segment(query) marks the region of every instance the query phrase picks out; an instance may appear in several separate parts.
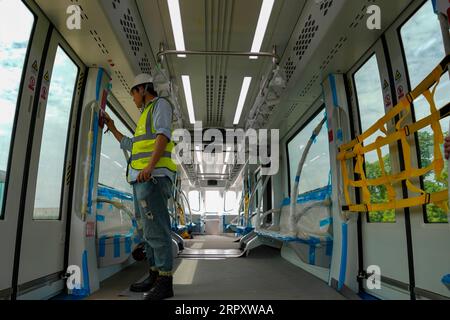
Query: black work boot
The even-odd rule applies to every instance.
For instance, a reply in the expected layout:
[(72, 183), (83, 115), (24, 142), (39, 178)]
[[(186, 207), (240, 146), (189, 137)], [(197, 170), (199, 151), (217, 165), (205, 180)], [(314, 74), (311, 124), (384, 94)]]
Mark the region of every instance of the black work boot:
[(134, 292), (138, 292), (140, 293), (149, 291), (154, 285), (159, 274), (159, 272), (157, 271), (150, 271), (149, 275), (144, 281), (132, 284), (130, 287), (130, 291)]
[(158, 276), (158, 277), (153, 288), (148, 292), (144, 293), (144, 297), (143, 295), (144, 300), (150, 300), (154, 301), (161, 300), (172, 297), (174, 296), (173, 289), (173, 277), (171, 276)]

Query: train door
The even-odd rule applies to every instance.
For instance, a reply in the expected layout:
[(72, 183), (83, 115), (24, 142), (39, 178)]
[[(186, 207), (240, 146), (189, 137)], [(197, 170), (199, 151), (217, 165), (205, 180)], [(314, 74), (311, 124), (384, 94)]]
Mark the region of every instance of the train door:
[(12, 288), (17, 227), (19, 219), (18, 215), (20, 204), (19, 198), (21, 191), (29, 123), (31, 119), (31, 112), (35, 91), (36, 82), (45, 36), (40, 38), (40, 34), (45, 34), (48, 29), (48, 23), (35, 14), (21, 1), (1, 1), (0, 6), (0, 256), (0, 299), (8, 299), (12, 293)]
[[(405, 93), (415, 88), (446, 56), (442, 30), (431, 0), (428, 1), (419, 1), (405, 12), (401, 18), (391, 27), (386, 36), (393, 67), (397, 98), (401, 98)], [(443, 277), (450, 273), (450, 257), (449, 252), (450, 236), (447, 213), (435, 205), (431, 204), (421, 207), (411, 208), (411, 222), (412, 258), (414, 269), (414, 293), (417, 298), (439, 299), (443, 297), (450, 298), (450, 291), (442, 282)], [(412, 139), (412, 165), (416, 167), (426, 167), (433, 160), (434, 134), (429, 126), (417, 133)], [(445, 182), (441, 182), (435, 179), (434, 171), (429, 173), (416, 182), (416, 186), (430, 193), (448, 189), (446, 174), (448, 169), (445, 165)], [(434, 100), (438, 109), (444, 107), (450, 100), (450, 82), (448, 73), (443, 75), (437, 88)], [(422, 96), (415, 100), (412, 110), (412, 122), (419, 121), (430, 114), (429, 102)], [(449, 117), (440, 121), (443, 133), (446, 137), (449, 132)]]
[(36, 98), (32, 116), (32, 123), (28, 139), (29, 151), (24, 187), (26, 191), (21, 199), (23, 216), (23, 226), (21, 232), (20, 258), (17, 284), (18, 295), (22, 295), (31, 290), (53, 283), (60, 279), (64, 268), (65, 245), (70, 196), (70, 188), (73, 153), (75, 149), (75, 137), (79, 103), (84, 72), (84, 66), (65, 42), (57, 31), (50, 29), (46, 41), (45, 59), (39, 85), (36, 89), (41, 93)]
[[(408, 299), (410, 282), (406, 230), (408, 222), (408, 215), (402, 210), (389, 210), (391, 211), (360, 213), (362, 240), (362, 266), (363, 271), (379, 270), (381, 274), (381, 288), (374, 286), (368, 287), (366, 281), (362, 282), (365, 290), (374, 296), (386, 299)], [(380, 39), (347, 74), (348, 79), (355, 135), (359, 135), (368, 129), (389, 110), (393, 107), (394, 102), (392, 97), (388, 63), (382, 38)], [(382, 148), (382, 155), (387, 173), (401, 172), (398, 154), (398, 149), (392, 146)], [(368, 179), (373, 179), (381, 177), (377, 151), (365, 155), (365, 171)], [(370, 187), (371, 203), (380, 203), (387, 202), (388, 198), (386, 187)], [(378, 136), (382, 136), (383, 132), (379, 131), (364, 142), (364, 146), (373, 143)], [(395, 190), (398, 199), (402, 197), (402, 186), (395, 186)]]

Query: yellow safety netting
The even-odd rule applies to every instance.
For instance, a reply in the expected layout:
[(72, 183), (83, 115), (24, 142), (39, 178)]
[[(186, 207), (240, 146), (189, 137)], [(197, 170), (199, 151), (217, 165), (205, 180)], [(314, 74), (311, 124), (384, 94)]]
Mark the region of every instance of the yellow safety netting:
[[(442, 174), (444, 167), (444, 161), (441, 150), (441, 146), (445, 141), (439, 121), (450, 115), (450, 102), (438, 111), (434, 98), (441, 77), (448, 69), (450, 58), (450, 54), (411, 92), (406, 95), (395, 107), (365, 132), (354, 140), (340, 147), (337, 159), (340, 161), (344, 187), (344, 196), (347, 205), (343, 207), (343, 211), (360, 212), (367, 212), (382, 211), (426, 205), (433, 203), (447, 212), (448, 190), (434, 193), (427, 193), (411, 183), (410, 179), (420, 177), (434, 170), (437, 181), (443, 181)], [(411, 148), (408, 141), (408, 137), (423, 129), (430, 125), (434, 135), (434, 159), (430, 165), (425, 168), (413, 168), (411, 164)], [(399, 141), (404, 159), (404, 171), (396, 174), (387, 174), (381, 150), (382, 146), (388, 146)], [(423, 94), (430, 106), (430, 116), (411, 124), (403, 124), (411, 111), (412, 102)], [(367, 179), (364, 168), (365, 159), (364, 155), (376, 150), (381, 171), (381, 177), (376, 179)], [(389, 202), (377, 204), (371, 203), (371, 195), (368, 187), (385, 186)], [(420, 194), (420, 196), (406, 199), (397, 199), (393, 184), (404, 181), (409, 191)], [(362, 189), (362, 203), (351, 203), (349, 187)], [(354, 173), (359, 175), (359, 180), (353, 180), (348, 177), (347, 161), (355, 162)], [(375, 142), (365, 146), (364, 141), (380, 130), (385, 135), (377, 137)], [(396, 121), (394, 133), (389, 133), (386, 125), (391, 121)]]

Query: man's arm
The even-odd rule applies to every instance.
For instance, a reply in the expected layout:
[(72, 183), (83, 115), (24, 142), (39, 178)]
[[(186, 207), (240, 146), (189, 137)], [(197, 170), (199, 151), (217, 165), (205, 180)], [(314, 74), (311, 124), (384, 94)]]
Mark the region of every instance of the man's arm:
[(111, 131), (116, 139), (117, 139), (119, 143), (121, 143), (124, 136), (123, 134), (119, 132), (115, 126), (114, 122), (106, 112), (104, 113), (105, 117), (105, 123), (110, 131)]

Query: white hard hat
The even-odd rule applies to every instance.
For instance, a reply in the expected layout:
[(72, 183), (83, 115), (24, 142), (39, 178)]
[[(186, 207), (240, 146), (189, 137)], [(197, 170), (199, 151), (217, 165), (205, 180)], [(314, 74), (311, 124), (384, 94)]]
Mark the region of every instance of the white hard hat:
[(153, 83), (153, 78), (151, 75), (144, 73), (142, 73), (135, 77), (133, 84), (131, 88), (133, 89), (140, 85), (151, 83)]

